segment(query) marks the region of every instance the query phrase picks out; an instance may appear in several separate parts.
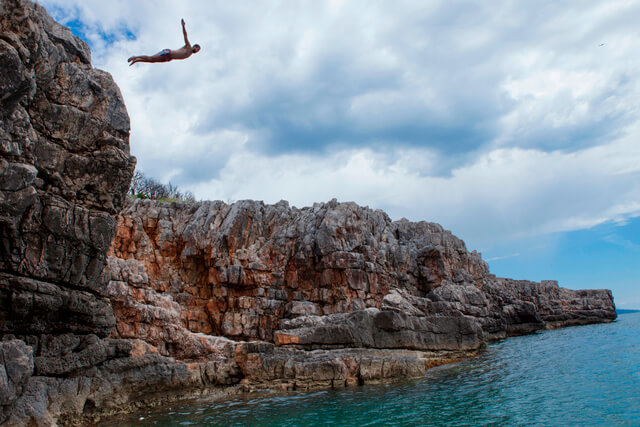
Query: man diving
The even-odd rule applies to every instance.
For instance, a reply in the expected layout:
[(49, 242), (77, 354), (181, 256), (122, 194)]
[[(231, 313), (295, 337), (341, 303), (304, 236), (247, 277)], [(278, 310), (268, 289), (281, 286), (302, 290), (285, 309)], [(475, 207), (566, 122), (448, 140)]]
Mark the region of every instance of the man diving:
[(183, 60), (200, 51), (201, 47), (197, 44), (191, 45), (188, 39), (184, 18), (181, 21), (185, 45), (178, 49), (173, 50), (169, 49), (164, 49), (158, 53), (152, 56), (147, 56), (143, 55), (130, 57), (128, 60), (130, 66), (138, 62), (145, 62), (149, 63), (162, 62), (168, 62), (172, 60)]

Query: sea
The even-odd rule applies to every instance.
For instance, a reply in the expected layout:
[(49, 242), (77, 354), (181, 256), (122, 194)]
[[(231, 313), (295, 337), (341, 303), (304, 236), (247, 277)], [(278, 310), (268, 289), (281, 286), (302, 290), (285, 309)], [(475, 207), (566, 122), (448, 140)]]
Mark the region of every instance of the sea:
[(116, 423), (120, 426), (354, 426), (640, 426), (640, 313), (624, 313), (613, 323), (579, 326), (541, 332), (531, 335), (511, 338), (491, 344), (478, 357), (431, 369), (422, 379), (381, 385), (367, 385), (344, 389), (251, 396), (215, 402), (196, 401), (132, 415)]

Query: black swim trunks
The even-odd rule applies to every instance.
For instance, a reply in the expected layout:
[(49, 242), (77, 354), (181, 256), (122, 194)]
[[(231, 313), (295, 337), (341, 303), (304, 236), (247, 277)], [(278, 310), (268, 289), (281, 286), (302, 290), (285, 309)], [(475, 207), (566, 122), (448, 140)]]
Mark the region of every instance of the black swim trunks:
[(171, 50), (169, 49), (164, 49), (157, 54), (155, 55), (157, 56), (165, 61), (170, 61), (171, 59)]

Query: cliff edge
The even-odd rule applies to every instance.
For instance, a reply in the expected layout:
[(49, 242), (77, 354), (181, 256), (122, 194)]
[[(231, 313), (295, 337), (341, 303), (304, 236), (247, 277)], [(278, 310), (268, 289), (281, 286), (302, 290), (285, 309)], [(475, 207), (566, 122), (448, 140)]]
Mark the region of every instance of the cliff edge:
[(91, 68), (89, 46), (54, 21), (41, 6), (22, 0), (1, 0), (0, 5), (0, 173), (0, 402), (0, 422), (8, 425), (53, 424), (59, 414), (81, 411), (94, 383), (78, 372), (104, 363), (119, 352), (116, 342), (106, 340), (116, 322), (106, 291), (108, 276), (104, 274), (106, 253), (115, 233), (116, 221), (114, 216), (122, 207), (136, 161), (128, 154), (129, 118), (119, 90), (108, 73)]
[[(111, 280), (107, 289), (117, 320), (113, 337), (142, 339), (164, 355), (194, 361), (209, 357), (210, 347), (193, 344), (212, 336), (230, 339), (230, 345), (261, 342), (258, 372), (250, 372), (240, 363), (242, 384), (273, 385), (273, 381), (286, 388), (302, 388), (317, 385), (315, 380), (286, 372), (287, 351), (312, 361), (318, 355), (344, 360), (347, 348), (353, 370), (324, 379), (327, 385), (362, 382), (362, 355), (381, 357), (391, 364), (397, 350), (405, 370), (423, 371), (423, 367), (477, 352), (490, 341), (537, 330), (614, 320), (616, 315), (610, 290), (570, 290), (559, 287), (557, 281), (529, 282), (494, 277), (477, 251), (469, 252), (462, 241), (436, 223), (392, 221), (384, 212), (334, 200), (298, 210), (283, 201), (273, 205), (247, 200), (229, 205), (219, 201), (190, 204), (135, 200), (118, 215), (118, 228), (108, 259)], [(381, 372), (367, 374), (369, 380), (402, 375)]]
[(478, 253), (468, 251), (462, 241), (435, 223), (391, 221), (385, 212), (334, 201), (299, 209), (282, 202), (270, 206), (257, 202), (180, 204), (125, 199), (136, 161), (129, 153), (129, 119), (120, 91), (109, 74), (92, 68), (89, 47), (52, 19), (43, 8), (27, 0), (0, 0), (0, 423), (7, 426), (75, 424), (144, 405), (201, 393), (347, 386), (395, 378), (420, 377), (429, 367), (475, 354), (489, 341), (541, 329), (614, 320), (616, 315), (610, 290), (571, 291), (553, 282), (516, 281), (494, 277)]

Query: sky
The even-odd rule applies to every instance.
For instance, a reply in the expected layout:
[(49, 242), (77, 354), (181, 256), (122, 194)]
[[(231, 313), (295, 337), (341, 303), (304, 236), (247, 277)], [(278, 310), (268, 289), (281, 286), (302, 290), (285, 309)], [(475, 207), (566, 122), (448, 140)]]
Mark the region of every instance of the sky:
[[(618, 308), (640, 308), (640, 54), (640, 2), (627, 0), (591, 1), (427, 1), (289, 0), (239, 1), (185, 0), (39, 0), (54, 17), (91, 45), (93, 65), (111, 73), (122, 91), (131, 120), (131, 151), (138, 159), (138, 171), (195, 193), (198, 199), (231, 201), (251, 199), (272, 203), (285, 199), (298, 208), (335, 198), (386, 211), (392, 219), (436, 221), (464, 240), (470, 250), (479, 250), (495, 275), (530, 280), (557, 279), (565, 288), (611, 288)], [(183, 46), (180, 19), (185, 18), (191, 43), (201, 44), (202, 51), (185, 61), (127, 66), (127, 57)]]

